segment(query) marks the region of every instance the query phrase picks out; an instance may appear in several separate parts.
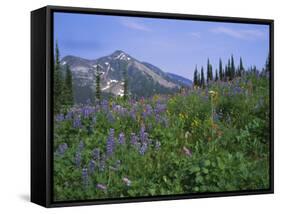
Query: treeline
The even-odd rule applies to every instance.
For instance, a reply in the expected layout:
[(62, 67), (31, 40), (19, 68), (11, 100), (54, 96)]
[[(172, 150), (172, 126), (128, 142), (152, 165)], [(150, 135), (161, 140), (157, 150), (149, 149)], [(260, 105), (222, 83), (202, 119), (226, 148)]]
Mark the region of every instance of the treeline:
[(54, 106), (54, 111), (55, 113), (59, 113), (62, 109), (72, 106), (74, 103), (73, 88), (72, 83), (73, 85), (72, 73), (68, 65), (66, 65), (65, 73), (61, 65), (60, 60), (60, 54), (58, 44), (56, 41), (54, 61), (54, 71), (53, 80), (54, 88), (53, 86), (54, 103), (53, 108)]
[[(214, 71), (209, 59), (207, 60), (207, 64), (206, 79), (205, 76), (204, 69), (202, 65), (200, 72), (196, 66), (194, 71), (193, 84), (196, 87), (204, 87), (211, 82), (216, 81), (230, 81), (237, 77), (240, 77), (246, 73), (244, 72), (250, 72), (257, 73), (258, 71), (256, 67), (256, 66), (251, 67), (246, 71), (243, 65), (243, 62), (241, 57), (240, 56), (239, 64), (240, 65), (236, 66), (235, 65), (233, 54), (224, 67), (221, 59), (219, 59), (219, 68)], [(264, 73), (265, 72), (269, 72), (270, 70), (270, 55), (268, 55), (265, 65), (265, 68), (263, 68)]]

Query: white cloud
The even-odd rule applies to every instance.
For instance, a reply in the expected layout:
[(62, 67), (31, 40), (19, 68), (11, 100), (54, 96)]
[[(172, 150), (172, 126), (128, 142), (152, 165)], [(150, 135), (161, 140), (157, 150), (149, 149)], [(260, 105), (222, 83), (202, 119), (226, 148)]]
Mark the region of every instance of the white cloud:
[(231, 28), (225, 27), (218, 27), (210, 30), (212, 33), (219, 34), (224, 34), (234, 38), (247, 40), (260, 39), (264, 39), (266, 35), (265, 34), (263, 31), (251, 29), (247, 30), (238, 29), (236, 30)]
[(142, 31), (145, 31), (148, 32), (152, 30), (145, 25), (141, 23), (137, 22), (134, 20), (126, 19), (122, 19), (121, 22), (122, 25), (130, 29)]

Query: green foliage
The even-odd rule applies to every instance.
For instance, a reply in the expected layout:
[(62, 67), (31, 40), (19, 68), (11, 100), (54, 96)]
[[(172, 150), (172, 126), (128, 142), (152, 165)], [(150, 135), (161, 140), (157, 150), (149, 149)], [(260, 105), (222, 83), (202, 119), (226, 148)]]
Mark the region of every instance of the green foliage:
[(266, 60), (265, 68), (266, 72), (270, 72), (271, 70), (271, 61), (270, 54), (268, 54), (268, 56)]
[[(184, 93), (169, 95), (157, 95), (153, 97), (136, 101), (113, 97), (106, 100), (101, 100), (101, 104), (96, 106), (85, 105), (75, 107), (64, 115), (55, 116), (54, 131), (54, 201), (95, 199), (196, 193), (266, 189), (269, 187), (269, 135), (270, 131), (269, 122), (269, 82), (267, 77), (249, 74), (228, 82), (217, 81), (209, 84), (206, 89), (198, 88)], [(100, 149), (100, 159), (95, 159), (95, 170), (90, 174), (90, 166), (94, 149)], [(143, 128), (147, 135), (147, 146), (143, 155), (141, 149), (144, 144), (141, 139)], [(132, 136), (133, 132), (137, 137), (136, 144), (132, 144)], [(88, 172), (87, 184), (83, 176), (83, 170)], [(108, 156), (108, 150), (113, 145), (113, 154)], [(119, 143), (121, 135), (125, 137), (124, 143)], [(67, 144), (67, 149), (62, 151), (62, 144)], [(102, 184), (106, 189), (102, 190), (98, 184)], [(77, 166), (77, 156), (81, 160)], [(114, 129), (113, 135), (108, 134)]]
[(210, 63), (209, 58), (207, 61), (207, 83), (208, 83), (213, 80), (213, 76), (212, 65)]
[(230, 72), (230, 79), (229, 77), (230, 80), (234, 79), (235, 75), (235, 70), (234, 59), (233, 55), (231, 55), (231, 59)]
[(74, 105), (73, 88), (72, 77), (72, 73), (68, 65), (67, 64), (66, 68), (65, 84), (63, 85), (65, 85), (64, 96), (65, 101), (65, 105), (69, 106), (73, 106)]
[(59, 52), (58, 43), (56, 42), (55, 52), (55, 56), (54, 73), (54, 78), (53, 76), (54, 84), (53, 90), (54, 98), (54, 112), (57, 113), (60, 111), (63, 102), (63, 98), (62, 95), (64, 86), (63, 81), (63, 77), (60, 62), (60, 56)]
[(193, 81), (193, 85), (195, 86), (199, 86), (201, 81), (200, 78), (200, 74), (198, 73), (197, 66), (196, 67), (194, 73)]
[(126, 100), (127, 100), (129, 96), (128, 87), (128, 79), (127, 66), (124, 66), (123, 71), (124, 69), (123, 74), (124, 81), (124, 85), (123, 92), (124, 90), (123, 99)]
[(222, 82), (223, 80), (223, 72), (222, 61), (223, 60), (219, 59), (219, 78)]
[(53, 78), (54, 82), (53, 90), (54, 96), (54, 110), (55, 114), (65, 111), (74, 104), (73, 87), (72, 83), (73, 85), (72, 73), (68, 65), (66, 65), (65, 75), (63, 74), (63, 70), (62, 66), (60, 62), (60, 56), (58, 44), (56, 41), (55, 51), (55, 55), (54, 74)]
[(215, 76), (215, 81), (218, 81), (219, 79), (218, 71), (216, 69)]
[(201, 69), (200, 82), (200, 87), (205, 88), (205, 83), (204, 70), (202, 65)]
[(97, 101), (100, 101), (101, 97), (101, 93), (100, 80), (101, 73), (100, 72), (100, 67), (101, 66), (97, 65), (97, 69), (95, 77), (96, 77), (96, 92), (95, 97)]

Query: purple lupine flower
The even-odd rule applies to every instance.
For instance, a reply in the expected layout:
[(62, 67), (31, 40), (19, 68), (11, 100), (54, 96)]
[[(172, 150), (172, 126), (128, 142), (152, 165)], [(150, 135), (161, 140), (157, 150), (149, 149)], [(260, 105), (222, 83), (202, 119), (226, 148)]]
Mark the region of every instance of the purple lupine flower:
[(156, 122), (159, 123), (161, 122), (161, 116), (158, 114), (156, 114), (155, 117)]
[(136, 120), (136, 112), (133, 108), (129, 113), (130, 117), (134, 120)]
[(166, 104), (162, 104), (158, 103), (158, 105), (157, 103), (155, 109), (155, 113), (158, 113), (156, 114), (164, 112), (166, 109)]
[(69, 111), (66, 115), (65, 118), (66, 120), (70, 120), (73, 119), (73, 111)]
[(122, 131), (119, 135), (119, 139), (118, 140), (119, 144), (122, 144), (120, 145), (125, 144), (125, 136), (123, 132)]
[(82, 113), (84, 118), (88, 118), (92, 112), (91, 113), (91, 108), (87, 106), (86, 106), (82, 108)]
[(126, 185), (127, 186), (131, 186), (131, 182), (132, 184), (131, 180), (130, 180), (126, 177), (125, 177), (122, 179), (123, 181)]
[(243, 92), (241, 88), (237, 86), (232, 89), (234, 95), (239, 94), (241, 94)]
[(107, 189), (106, 185), (101, 184), (97, 184), (96, 187), (97, 189), (101, 190), (106, 191)]
[(81, 163), (81, 155), (80, 151), (77, 151), (75, 155), (75, 163), (76, 167), (80, 167)]
[(128, 102), (131, 104), (129, 105), (134, 105), (135, 103), (135, 101), (132, 97)]
[(146, 104), (146, 105), (142, 114), (142, 115), (145, 119), (146, 117), (151, 115), (153, 110), (150, 104)]
[(137, 140), (138, 140), (136, 135), (134, 134), (136, 133), (131, 133), (131, 143), (132, 145), (136, 145), (137, 144)]
[(68, 145), (65, 143), (61, 144), (60, 144), (56, 152), (58, 153), (56, 154), (63, 155), (64, 155), (65, 151), (68, 149)]
[(140, 138), (141, 142), (144, 142), (145, 140), (145, 126), (143, 125), (141, 125), (140, 134)]
[(92, 156), (95, 161), (99, 161), (100, 159), (100, 149), (99, 148), (95, 148), (94, 150), (93, 148), (92, 155)]
[(112, 102), (111, 105), (111, 109), (114, 110), (117, 105), (116, 103)]
[(141, 126), (140, 135), (140, 140), (142, 144), (147, 143), (149, 143), (148, 133), (146, 132), (145, 131), (145, 126), (143, 125)]
[(126, 112), (127, 114), (127, 109), (119, 105), (114, 105), (112, 108), (114, 112), (115, 112), (122, 116), (125, 116)]
[(146, 108), (147, 115), (151, 115), (153, 110), (152, 106), (149, 104), (148, 105), (147, 103)]
[(106, 147), (107, 151), (107, 155), (110, 156), (112, 155), (114, 148), (114, 142), (115, 144), (114, 139), (114, 129), (110, 129), (110, 131), (107, 141), (107, 145)]
[(89, 184), (89, 181), (88, 170), (85, 166), (82, 170), (82, 182), (85, 188), (87, 188)]
[(61, 122), (64, 121), (65, 118), (63, 114), (60, 114), (56, 115), (55, 119), (57, 122)]
[(96, 164), (94, 160), (90, 160), (89, 167), (90, 174), (93, 174), (94, 173)]
[(78, 117), (74, 119), (73, 123), (73, 127), (76, 128), (81, 128), (81, 126), (82, 126), (80, 117)]
[(109, 109), (109, 104), (107, 100), (103, 100), (101, 103), (101, 107), (104, 112), (107, 112)]
[(139, 151), (140, 155), (144, 155), (147, 150), (148, 146), (147, 143), (143, 143), (140, 148)]
[(100, 112), (101, 108), (99, 103), (98, 102), (95, 106), (95, 112)]

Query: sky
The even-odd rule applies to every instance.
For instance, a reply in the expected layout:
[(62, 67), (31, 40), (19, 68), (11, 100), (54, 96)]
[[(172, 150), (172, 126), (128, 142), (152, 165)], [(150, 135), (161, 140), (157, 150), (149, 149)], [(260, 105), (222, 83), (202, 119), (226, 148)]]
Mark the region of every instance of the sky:
[(177, 74), (187, 78), (192, 79), (195, 66), (199, 68), (203, 66), (205, 71), (208, 57), (213, 65), (213, 69), (218, 68), (219, 57), (221, 58), (224, 65), (233, 53), (236, 65), (238, 65), (240, 56), (243, 60), (244, 67), (248, 67), (254, 65), (260, 70), (264, 65), (269, 51), (269, 26), (265, 25), (216, 22), (181, 20), (163, 19), (132, 17), (69, 13), (54, 12), (54, 39), (58, 41), (61, 57), (72, 55), (88, 59), (95, 59), (100, 57), (109, 55), (116, 50), (121, 50), (140, 61), (148, 62), (158, 67), (164, 71)]

